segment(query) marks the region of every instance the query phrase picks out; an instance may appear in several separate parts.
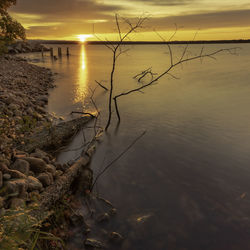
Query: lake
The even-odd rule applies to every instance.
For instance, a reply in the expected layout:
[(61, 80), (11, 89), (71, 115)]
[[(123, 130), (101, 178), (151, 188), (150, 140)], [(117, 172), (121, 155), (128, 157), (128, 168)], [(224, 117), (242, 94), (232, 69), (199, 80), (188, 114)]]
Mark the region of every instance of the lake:
[[(222, 48), (241, 47), (236, 56), (225, 53), (216, 56), (216, 60), (209, 58), (185, 63), (171, 72), (179, 79), (168, 76), (164, 77), (152, 86), (144, 89), (142, 94), (138, 92), (119, 98), (119, 107), (121, 115), (121, 123), (117, 127), (117, 120), (114, 112), (110, 129), (104, 136), (92, 160), (91, 166), (96, 175), (110, 162), (135, 140), (142, 132), (146, 131), (145, 135), (99, 179), (97, 187), (100, 195), (111, 201), (117, 209), (118, 213), (105, 227), (107, 231), (112, 230), (120, 233), (126, 238), (120, 246), (110, 246), (110, 249), (123, 249), (150, 250), (154, 249), (189, 250), (227, 250), (250, 249), (250, 71), (250, 44), (227, 44), (225, 45), (205, 45), (204, 52), (209, 52)], [(57, 73), (56, 80), (57, 89), (51, 90), (48, 106), (48, 111), (69, 120), (71, 111), (95, 110), (89, 98), (91, 92), (96, 88), (94, 99), (101, 112), (99, 124), (105, 126), (107, 118), (108, 93), (95, 84), (95, 79), (107, 87), (112, 64), (112, 53), (104, 45), (70, 45), (71, 56), (54, 61), (47, 55), (43, 58), (37, 52), (25, 56), (38, 65), (50, 68)], [(134, 88), (141, 85), (132, 77), (150, 67), (158, 74), (170, 65), (168, 49), (162, 45), (133, 45), (128, 52), (119, 58), (114, 80), (115, 94)], [(77, 150), (59, 154), (59, 161), (64, 162), (77, 157)], [(198, 55), (203, 45), (189, 45), (188, 56)], [(180, 57), (185, 46), (176, 44), (173, 48), (174, 60)], [(82, 140), (80, 134), (71, 145), (71, 149), (82, 144)], [(60, 45), (65, 53), (67, 45)]]

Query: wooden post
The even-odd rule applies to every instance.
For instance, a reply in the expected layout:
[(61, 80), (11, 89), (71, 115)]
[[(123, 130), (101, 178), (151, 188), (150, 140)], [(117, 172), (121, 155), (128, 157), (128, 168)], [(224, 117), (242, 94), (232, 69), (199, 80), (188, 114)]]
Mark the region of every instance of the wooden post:
[(50, 48), (50, 56), (53, 57), (54, 56), (53, 52), (53, 48)]
[(70, 53), (69, 55), (69, 47), (67, 47), (67, 55), (69, 58)]
[(41, 50), (42, 56), (43, 58), (44, 56), (44, 50), (43, 46)]
[(62, 52), (61, 47), (58, 47), (58, 57), (62, 57)]

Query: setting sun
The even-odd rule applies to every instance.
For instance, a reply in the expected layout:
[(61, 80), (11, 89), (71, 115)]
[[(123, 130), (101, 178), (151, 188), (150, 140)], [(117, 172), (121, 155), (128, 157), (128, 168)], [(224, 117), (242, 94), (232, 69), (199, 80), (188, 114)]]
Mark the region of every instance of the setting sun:
[(85, 42), (87, 39), (88, 38), (92, 37), (92, 35), (86, 34), (79, 34), (81, 35), (77, 35), (78, 39), (82, 42)]

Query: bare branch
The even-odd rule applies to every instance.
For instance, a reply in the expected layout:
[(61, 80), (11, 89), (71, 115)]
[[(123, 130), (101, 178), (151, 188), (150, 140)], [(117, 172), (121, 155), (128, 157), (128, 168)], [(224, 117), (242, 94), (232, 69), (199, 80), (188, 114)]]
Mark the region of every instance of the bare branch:
[(113, 160), (97, 175), (92, 185), (90, 190), (92, 191), (96, 183), (101, 176), (116, 162), (125, 154), (133, 147), (136, 143), (137, 142), (146, 134), (146, 131), (145, 131), (135, 139), (128, 147), (124, 150)]
[(199, 59), (208, 57), (214, 59), (214, 56), (218, 54), (223, 52), (227, 52), (231, 54), (235, 54), (237, 48), (231, 48), (227, 49), (221, 49), (211, 53), (207, 54), (202, 54), (181, 60), (172, 65), (159, 75), (159, 76), (152, 80), (150, 82), (139, 87), (119, 94), (114, 97), (113, 99), (115, 103), (116, 112), (119, 123), (120, 121), (120, 115), (118, 107), (118, 103), (117, 101), (121, 96), (125, 96), (135, 92), (138, 92), (147, 87), (154, 84), (155, 83), (160, 79), (167, 74), (171, 75), (170, 74), (169, 72), (174, 68), (178, 66), (178, 65), (182, 65), (182, 63)]
[(96, 80), (94, 81), (102, 88), (107, 91), (108, 91), (108, 88), (106, 87)]

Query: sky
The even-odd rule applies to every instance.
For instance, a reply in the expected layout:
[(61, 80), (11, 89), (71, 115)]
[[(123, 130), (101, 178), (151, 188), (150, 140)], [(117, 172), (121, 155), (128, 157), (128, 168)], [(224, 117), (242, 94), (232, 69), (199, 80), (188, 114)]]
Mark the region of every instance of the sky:
[[(129, 19), (133, 24), (139, 16), (147, 17), (142, 28), (130, 37), (131, 40), (138, 41), (155, 41), (160, 40), (159, 34), (166, 40), (172, 39), (173, 40), (202, 40), (239, 39), (250, 39), (250, 0), (25, 0), (24, 0), (17, 0), (17, 4), (9, 9), (10, 14), (26, 28), (27, 38), (33, 39), (74, 40), (78, 40), (78, 35), (83, 35), (89, 40), (115, 40), (118, 38), (114, 15), (118, 13), (122, 32), (126, 32), (128, 27), (122, 18)], [(173, 38), (175, 30), (177, 31)]]

